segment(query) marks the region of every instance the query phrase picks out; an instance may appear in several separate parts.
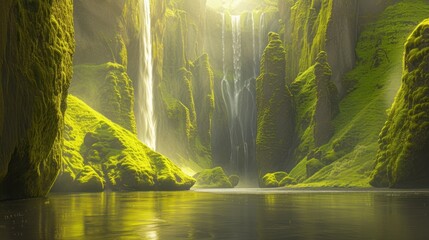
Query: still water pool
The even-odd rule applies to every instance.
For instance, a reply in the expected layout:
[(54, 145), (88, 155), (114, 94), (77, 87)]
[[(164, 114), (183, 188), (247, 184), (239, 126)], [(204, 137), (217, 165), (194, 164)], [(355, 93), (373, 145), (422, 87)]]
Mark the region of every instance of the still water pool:
[(0, 239), (152, 239), (320, 239), (429, 239), (429, 191), (290, 191), (243, 189), (236, 190), (207, 190), (180, 192), (143, 192), (80, 194), (52, 194), (47, 198), (0, 202)]

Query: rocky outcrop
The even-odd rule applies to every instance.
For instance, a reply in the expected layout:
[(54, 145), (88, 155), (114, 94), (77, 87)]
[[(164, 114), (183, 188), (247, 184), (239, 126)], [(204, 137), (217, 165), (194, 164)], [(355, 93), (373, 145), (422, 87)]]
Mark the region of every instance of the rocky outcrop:
[(395, 101), (390, 109), (388, 118), (379, 137), (379, 147), (376, 160), (376, 166), (372, 176), (371, 185), (379, 187), (429, 187), (429, 134), (429, 63), (429, 19), (422, 22), (409, 37), (405, 46), (402, 85), (396, 96)]
[(61, 166), (63, 115), (66, 108), (66, 97), (72, 73), (72, 57), (74, 50), (72, 1), (68, 0), (12, 1), (2, 1), (0, 13), (0, 199), (8, 199), (44, 196), (48, 193), (56, 177)]
[(315, 75), (315, 79), (317, 91), (317, 100), (314, 115), (314, 136), (315, 146), (318, 147), (328, 142), (332, 136), (334, 132), (332, 121), (335, 116), (339, 111), (338, 98), (338, 93), (337, 89), (335, 85), (331, 80), (332, 71), (327, 61), (328, 58), (326, 52), (320, 52), (316, 60), (316, 63), (314, 67)]
[(239, 177), (235, 175), (231, 175), (229, 178), (221, 167), (216, 167), (212, 169), (206, 169), (200, 172), (199, 172), (193, 176), (196, 180), (196, 184), (195, 187), (198, 188), (231, 188), (235, 187), (238, 183), (239, 181)]
[(285, 52), (282, 41), (280, 39), (278, 34), (274, 33), (270, 33), (270, 40), (268, 45), (265, 49), (261, 62), (260, 74), (257, 80), (257, 121), (256, 158), (261, 177), (268, 172), (273, 172), (285, 169), (285, 168), (295, 166), (289, 157), (294, 146), (293, 147), (295, 133), (294, 112), (292, 96), (288, 88), (285, 83)]
[(114, 122), (120, 125), (130, 131), (136, 134), (136, 125), (134, 113), (134, 90), (132, 81), (127, 73), (126, 69), (123, 65), (116, 63), (109, 62), (99, 65), (75, 65), (71, 87), (69, 92), (78, 97), (89, 105), (90, 107), (99, 112)]
[(83, 191), (94, 192), (108, 190), (122, 191), (127, 190), (187, 190), (195, 183), (194, 179), (186, 175), (166, 157), (153, 151), (138, 140), (134, 134), (109, 120), (105, 117), (92, 109), (82, 101), (73, 96), (68, 96), (68, 103), (69, 108), (66, 112), (65, 121), (63, 164), (60, 176), (53, 187), (53, 191)]

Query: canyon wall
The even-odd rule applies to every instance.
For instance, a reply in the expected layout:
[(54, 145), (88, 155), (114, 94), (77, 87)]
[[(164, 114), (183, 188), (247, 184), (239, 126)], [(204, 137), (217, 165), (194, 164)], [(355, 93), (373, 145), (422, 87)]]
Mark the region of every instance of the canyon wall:
[(72, 7), (72, 1), (67, 0), (41, 1), (8, 1), (2, 1), (0, 28), (0, 148), (0, 199), (39, 197), (47, 194), (59, 172), (61, 165), (64, 113), (67, 107), (66, 101), (67, 93), (72, 74), (72, 57), (74, 50), (74, 37)]

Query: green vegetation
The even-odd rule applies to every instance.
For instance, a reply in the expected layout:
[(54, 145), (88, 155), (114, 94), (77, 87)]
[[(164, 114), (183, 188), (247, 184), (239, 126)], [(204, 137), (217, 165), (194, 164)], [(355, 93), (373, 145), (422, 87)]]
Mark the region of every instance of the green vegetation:
[(290, 22), (292, 26), (290, 31), (292, 38), (286, 44), (287, 55), (286, 59), (288, 68), (286, 77), (288, 82), (292, 82), (300, 72), (303, 72), (314, 64), (314, 61), (319, 53), (325, 49), (329, 22), (332, 16), (333, 2), (332, 0), (319, 1), (313, 1), (303, 0), (301, 1), (296, 1), (291, 10), (291, 15)]
[(101, 191), (105, 189), (120, 190), (180, 190), (189, 189), (196, 181), (185, 174), (167, 158), (153, 151), (139, 141), (134, 134), (114, 123), (92, 109), (76, 97), (68, 96), (68, 108), (65, 118), (65, 135), (62, 171), (53, 189), (55, 191)]
[(229, 180), (231, 183), (232, 187), (235, 187), (239, 184), (240, 178), (238, 175), (231, 175), (229, 176)]
[(131, 80), (126, 72), (126, 68), (120, 64), (108, 62), (100, 65), (75, 65), (73, 79), (70, 88), (70, 93), (81, 99), (92, 108), (105, 116), (109, 119), (125, 128), (133, 133), (136, 133), (136, 126), (134, 112), (134, 91)]
[[(356, 67), (345, 76), (349, 88), (347, 96), (343, 98), (340, 104), (340, 113), (333, 119), (334, 134), (328, 143), (312, 150), (304, 157), (289, 174), (300, 181), (299, 187), (368, 187), (370, 174), (373, 168), (373, 161), (377, 151), (377, 144), (378, 136), (386, 119), (385, 111), (390, 105), (400, 82), (402, 53), (403, 45), (413, 28), (426, 17), (429, 11), (429, 5), (426, 1), (418, 0), (410, 0), (399, 2), (387, 8), (381, 15), (378, 20), (366, 26), (360, 36), (356, 50), (358, 61)], [(312, 176), (307, 178), (306, 164), (308, 159), (316, 158), (325, 166)], [(305, 75), (310, 76), (306, 70), (296, 81), (302, 80)], [(380, 50), (385, 54), (384, 60), (380, 60)], [(307, 106), (313, 104), (308, 101)], [(312, 140), (303, 140), (308, 142)]]
[(389, 115), (379, 137), (379, 147), (377, 155), (377, 164), (374, 172), (371, 178), (371, 185), (379, 187), (427, 187), (429, 183), (429, 178), (428, 174), (429, 164), (428, 160), (429, 156), (429, 70), (427, 66), (429, 65), (429, 18), (420, 24), (409, 37), (405, 45), (404, 64), (404, 70), (401, 87), (392, 106), (389, 110)]
[(216, 167), (212, 169), (206, 169), (198, 173), (193, 176), (196, 180), (196, 184), (195, 187), (198, 188), (232, 188), (234, 187), (238, 184), (239, 178), (238, 176), (232, 175), (229, 177), (225, 174), (224, 170), (220, 167)]
[(73, 10), (72, 1), (47, 0), (31, 1), (18, 0), (16, 1), (6, 0), (1, 2), (0, 15), (0, 182), (0, 199), (24, 198), (45, 196), (49, 191), (58, 173), (61, 163), (61, 149), (63, 138), (63, 115), (66, 108), (66, 97), (72, 73), (72, 56), (74, 51)]
[(291, 185), (295, 185), (297, 183), (295, 179), (294, 178), (289, 176), (286, 172), (276, 172), (274, 173), (268, 173), (262, 178), (261, 187), (266, 188), (283, 187)]
[(257, 96), (257, 116), (256, 159), (259, 166), (260, 176), (264, 175), (268, 172), (278, 171), (293, 164), (287, 161), (289, 152), (292, 148), (292, 142), (294, 138), (294, 114), (292, 100), (292, 96), (285, 84), (285, 52), (282, 41), (280, 39), (278, 34), (274, 33), (270, 33), (270, 40), (268, 45), (265, 49), (261, 62), (260, 74), (257, 80), (256, 86)]

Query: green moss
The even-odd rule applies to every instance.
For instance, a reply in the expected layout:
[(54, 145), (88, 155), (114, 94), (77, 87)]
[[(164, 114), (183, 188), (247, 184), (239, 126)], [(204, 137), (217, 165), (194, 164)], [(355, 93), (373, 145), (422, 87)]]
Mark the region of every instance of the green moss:
[(317, 172), (325, 166), (324, 164), (320, 162), (320, 160), (313, 158), (306, 162), (306, 170), (307, 176), (308, 178), (315, 174)]
[(288, 68), (287, 75), (288, 82), (292, 82), (299, 73), (303, 72), (314, 64), (314, 61), (319, 53), (325, 49), (327, 34), (327, 30), (332, 16), (333, 2), (332, 0), (319, 1), (301, 0), (303, 1), (295, 1), (295, 3), (291, 10), (291, 15), (290, 22), (293, 23), (290, 30), (292, 38), (286, 45), (287, 53), (287, 63)]
[[(352, 84), (347, 94), (342, 100), (339, 106), (339, 113), (333, 120), (334, 133), (331, 139), (319, 148), (320, 154), (317, 158), (326, 166), (306, 180), (306, 156), (302, 156), (299, 164), (291, 171), (291, 175), (299, 181), (298, 187), (367, 187), (374, 163), (372, 162), (377, 151), (377, 141), (381, 130), (386, 120), (385, 110), (389, 107), (398, 88), (399, 80), (401, 76), (401, 65), (403, 44), (416, 24), (426, 17), (429, 10), (429, 5), (426, 1), (414, 0), (401, 1), (387, 8), (376, 21), (367, 25), (361, 33), (356, 50), (358, 62), (355, 68), (344, 77)], [(373, 55), (380, 48), (386, 50), (389, 61), (382, 62), (377, 68), (373, 66)], [(298, 114), (302, 113), (301, 107), (297, 102)], [(304, 139), (304, 141), (310, 142), (312, 141)], [(307, 153), (311, 152), (311, 147)]]
[(74, 51), (73, 10), (72, 1), (45, 0), (35, 1), (11, 1), (7, 0), (2, 2), (0, 14), (0, 113), (0, 199), (38, 197), (46, 195), (51, 187), (59, 171), (61, 159), (63, 116), (66, 107), (65, 100), (72, 73), (72, 56)]
[[(291, 180), (286, 180), (286, 179), (288, 176), (289, 175), (285, 172), (276, 172), (274, 173), (268, 173), (263, 176), (262, 181), (260, 184), (260, 187), (266, 188), (281, 187), (287, 185), (285, 184)], [(285, 185), (283, 185), (279, 184), (281, 183)]]
[(380, 187), (425, 187), (429, 186), (429, 179), (427, 172), (429, 165), (427, 160), (429, 157), (429, 138), (427, 134), (429, 130), (429, 71), (427, 67), (429, 63), (429, 18), (420, 24), (409, 37), (405, 45), (404, 64), (404, 70), (401, 87), (389, 112), (388, 118), (380, 134), (375, 170), (371, 177), (371, 184)]
[(294, 134), (294, 111), (292, 101), (292, 96), (284, 81), (285, 73), (285, 51), (277, 33), (270, 33), (270, 41), (264, 52), (261, 62), (260, 74), (256, 81), (257, 103), (257, 126), (256, 149), (256, 159), (259, 166), (260, 176), (262, 176), (266, 173), (276, 171), (283, 169), (287, 166), (291, 167), (293, 164), (288, 157), (288, 155), (293, 146)]
[(66, 113), (65, 124), (66, 122), (64, 147), (63, 168), (58, 180), (54, 187), (55, 191), (100, 191), (105, 189), (122, 190), (179, 190), (188, 189), (194, 184), (195, 180), (185, 174), (167, 158), (153, 151), (139, 141), (134, 134), (114, 123), (92, 109), (76, 97), (69, 96), (68, 101), (69, 109)]
[(99, 112), (114, 122), (120, 125), (134, 133), (136, 133), (136, 127), (134, 111), (134, 90), (132, 82), (128, 75), (124, 66), (116, 63), (109, 62), (101, 65), (75, 65), (73, 79), (70, 89), (70, 93), (78, 97), (84, 101), (95, 110)]
[(240, 178), (238, 175), (230, 175), (229, 177), (229, 181), (230, 181), (232, 186), (235, 187), (239, 184)]
[[(196, 184), (195, 187), (200, 188), (230, 188), (234, 187), (229, 178), (221, 167), (216, 167), (212, 169), (206, 169), (198, 173), (193, 176), (196, 180)], [(233, 179), (234, 181), (234, 176)]]

